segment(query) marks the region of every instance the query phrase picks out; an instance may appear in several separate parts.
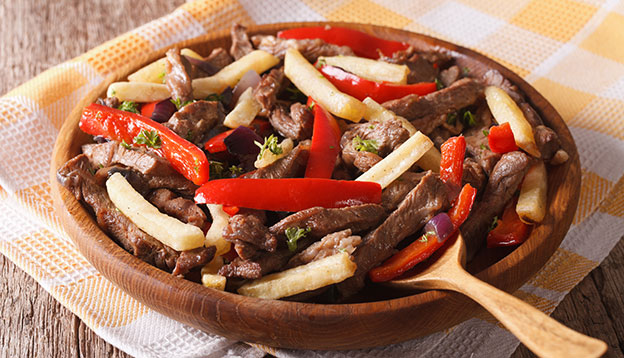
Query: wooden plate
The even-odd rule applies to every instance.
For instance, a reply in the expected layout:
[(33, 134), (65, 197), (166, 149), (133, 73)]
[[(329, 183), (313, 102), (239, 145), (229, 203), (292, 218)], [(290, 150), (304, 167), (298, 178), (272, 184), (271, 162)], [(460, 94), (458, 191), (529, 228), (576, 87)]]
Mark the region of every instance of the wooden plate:
[[(80, 146), (91, 139), (77, 128), (82, 108), (104, 94), (109, 83), (120, 80), (136, 69), (164, 55), (165, 49), (147, 55), (107, 78), (101, 86), (80, 101), (62, 128), (57, 139), (51, 164), (51, 182), (56, 210), (69, 234), (85, 257), (107, 278), (129, 294), (158, 312), (207, 332), (238, 340), (288, 348), (323, 349), (355, 349), (397, 343), (451, 327), (479, 313), (481, 309), (473, 302), (462, 295), (439, 291), (416, 293), (396, 293), (384, 287), (374, 287), (367, 291), (370, 296), (360, 303), (329, 305), (257, 299), (205, 288), (198, 284), (175, 277), (141, 261), (125, 251), (100, 230), (91, 216), (72, 194), (59, 185), (55, 173), (65, 162), (80, 153)], [(288, 23), (256, 26), (249, 28), (249, 34), (275, 34), (278, 30), (302, 26), (332, 25), (353, 28), (384, 38), (408, 42), (420, 49), (446, 49), (452, 52), (461, 67), (467, 66), (477, 76), (489, 69), (496, 69), (522, 90), (548, 126), (557, 132), (570, 158), (565, 164), (549, 169), (549, 191), (547, 216), (541, 225), (535, 227), (529, 239), (514, 250), (482, 250), (468, 267), (481, 279), (509, 292), (516, 290), (541, 268), (556, 250), (568, 230), (577, 206), (580, 188), (580, 164), (576, 147), (568, 129), (558, 113), (536, 90), (514, 73), (494, 61), (463, 47), (422, 35), (385, 27), (345, 23)], [(230, 48), (229, 31), (225, 30), (176, 44), (194, 49), (203, 54), (218, 46)]]

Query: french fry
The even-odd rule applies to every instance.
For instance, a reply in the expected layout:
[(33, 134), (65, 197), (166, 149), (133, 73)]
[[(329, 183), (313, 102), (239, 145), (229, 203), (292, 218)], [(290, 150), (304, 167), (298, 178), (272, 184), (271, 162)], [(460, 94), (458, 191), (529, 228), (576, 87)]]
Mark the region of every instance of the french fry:
[(533, 130), (531, 126), (524, 116), (521, 110), (509, 95), (503, 90), (495, 86), (488, 86), (485, 90), (485, 95), (488, 106), (498, 124), (509, 123), (517, 146), (533, 156), (537, 158), (541, 157), (540, 151), (537, 147), (533, 134)]
[(166, 85), (157, 83), (139, 82), (116, 82), (110, 84), (107, 91), (107, 97), (116, 97), (121, 101), (150, 102), (163, 100), (169, 98), (171, 95)]
[(286, 53), (284, 61), (284, 74), (291, 80), (294, 85), (306, 95), (311, 97), (327, 110), (336, 116), (347, 119), (353, 122), (359, 122), (364, 115), (367, 107), (361, 102), (353, 97), (341, 92), (330, 82), (311, 64), (303, 57), (299, 51), (293, 48), (289, 48)]
[[(381, 122), (394, 119), (399, 121), (403, 127), (409, 132), (410, 136), (414, 135), (418, 130), (406, 119), (385, 108), (369, 97), (366, 97), (363, 102), (366, 106), (365, 119), (371, 122)], [(420, 167), (425, 170), (430, 170), (437, 173), (440, 169), (441, 154), (436, 147), (431, 147), (431, 149), (424, 154), (416, 163)]]
[(225, 288), (227, 281), (226, 277), (222, 276), (218, 274), (219, 269), (223, 266), (224, 262), (222, 256), (215, 256), (214, 259), (204, 266), (201, 271), (201, 275), (202, 285), (206, 287), (212, 288), (223, 291)]
[(414, 164), (426, 153), (433, 147), (432, 141), (425, 135), (418, 131), (386, 157), (376, 164), (363, 174), (354, 180), (361, 181), (366, 181), (375, 182), (381, 185), (382, 189), (386, 187)]
[(294, 143), (290, 138), (285, 138), (279, 145), (280, 148), (282, 148), (282, 153), (278, 154), (275, 154), (269, 150), (265, 150), (261, 158), (256, 160), (253, 165), (257, 168), (265, 167), (282, 158), (286, 156), (293, 149)]
[(329, 65), (339, 67), (360, 77), (368, 80), (380, 82), (389, 82), (397, 84), (406, 84), (408, 75), (410, 71), (406, 65), (400, 65), (354, 56), (335, 56), (331, 57), (319, 57), (318, 62), (324, 62)]
[(216, 246), (216, 251), (215, 256), (223, 255), (230, 251), (231, 247), (231, 243), (223, 238), (222, 231), (228, 224), (229, 218), (230, 216), (224, 211), (222, 205), (212, 204), (206, 204), (213, 220), (211, 225), (205, 236), (204, 246)]
[(269, 69), (279, 63), (279, 59), (265, 51), (259, 50), (255, 50), (223, 68), (216, 74), (212, 76), (193, 80), (193, 89), (195, 98), (203, 98), (214, 93), (221, 93), (227, 87), (234, 87), (246, 72), (253, 70), (259, 74)]
[(248, 127), (262, 108), (261, 104), (255, 98), (252, 87), (248, 87), (241, 95), (232, 111), (227, 114), (223, 123), (226, 126), (230, 128), (236, 128), (240, 126)]
[(332, 284), (340, 282), (354, 275), (357, 265), (351, 261), (348, 253), (344, 252), (343, 252), (317, 260), (304, 265), (280, 272), (268, 275), (253, 281), (242, 286), (238, 289), (238, 293), (247, 296), (269, 299), (276, 299), (291, 296), (303, 292), (312, 290)]
[(543, 219), (546, 212), (547, 190), (547, 175), (545, 165), (543, 161), (539, 161), (530, 167), (522, 183), (518, 200), (516, 207), (516, 211), (520, 219), (527, 224), (531, 224), (540, 223)]
[[(166, 58), (161, 58), (147, 65), (128, 76), (128, 81), (133, 82), (145, 82), (162, 84), (164, 83), (165, 75)], [(183, 55), (202, 60), (202, 56), (198, 54), (194, 51), (187, 48), (185, 48), (180, 51), (181, 55)]]
[(106, 186), (108, 194), (111, 200), (118, 209), (142, 230), (161, 242), (177, 251), (181, 251), (193, 249), (204, 246), (204, 235), (201, 229), (195, 226), (184, 223), (177, 219), (162, 213), (131, 186), (125, 178), (120, 173), (114, 173), (106, 182)]

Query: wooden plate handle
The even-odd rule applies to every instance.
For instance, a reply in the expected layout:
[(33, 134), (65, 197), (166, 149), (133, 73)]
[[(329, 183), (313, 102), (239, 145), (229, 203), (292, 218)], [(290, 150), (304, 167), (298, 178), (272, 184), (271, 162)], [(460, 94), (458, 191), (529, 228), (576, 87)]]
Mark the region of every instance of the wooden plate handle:
[(444, 279), (444, 288), (456, 291), (464, 294), (477, 302), (491, 313), (495, 317), (524, 344), (532, 351), (540, 357), (549, 358), (561, 357), (570, 358), (577, 357), (581, 358), (600, 357), (605, 353), (607, 346), (605, 342), (579, 333), (561, 324), (527, 303), (476, 278), (459, 267), (455, 272)]

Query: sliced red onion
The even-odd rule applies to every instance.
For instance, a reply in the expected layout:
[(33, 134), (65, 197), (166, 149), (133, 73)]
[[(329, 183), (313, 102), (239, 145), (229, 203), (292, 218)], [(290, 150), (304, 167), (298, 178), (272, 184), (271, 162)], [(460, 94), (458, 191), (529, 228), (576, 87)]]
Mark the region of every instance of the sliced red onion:
[(177, 110), (176, 106), (168, 99), (166, 99), (157, 103), (154, 107), (154, 109), (151, 115), (151, 119), (159, 123), (167, 122), (171, 117)]
[(224, 139), (224, 142), (229, 152), (233, 154), (244, 155), (252, 154), (253, 155), (257, 155), (261, 149), (253, 142), (264, 142), (255, 132), (248, 127), (240, 126)]
[(218, 68), (212, 64), (206, 61), (184, 55), (185, 58), (193, 65), (197, 67), (204, 72), (205, 72), (207, 76), (211, 76), (215, 74), (219, 71), (219, 68)]
[(241, 94), (249, 87), (255, 88), (259, 83), (261, 79), (260, 75), (253, 70), (250, 70), (244, 74), (234, 88), (233, 92), (232, 103), (236, 103)]
[(454, 231), (454, 227), (452, 222), (450, 218), (447, 213), (440, 213), (435, 216), (426, 224), (424, 229), (426, 233), (433, 231), (436, 235), (439, 242), (444, 242)]

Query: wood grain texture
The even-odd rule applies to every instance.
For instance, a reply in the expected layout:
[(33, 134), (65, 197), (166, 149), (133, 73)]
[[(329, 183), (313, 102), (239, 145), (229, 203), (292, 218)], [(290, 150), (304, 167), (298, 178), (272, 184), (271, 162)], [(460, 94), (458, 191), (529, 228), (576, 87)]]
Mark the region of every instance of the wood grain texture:
[[(41, 2), (34, 0), (0, 2), (0, 70), (3, 79), (0, 83), (0, 93), (4, 93), (51, 66), (78, 55), (104, 41), (157, 17), (169, 12), (184, 1), (157, 0), (141, 2), (126, 0), (115, 1), (114, 6), (107, 0), (92, 0), (87, 3), (76, 0), (61, 0), (49, 3), (43, 8)], [(0, 314), (8, 319), (0, 320), (0, 356), (11, 356), (124, 357), (128, 355), (107, 344), (98, 337), (72, 314), (58, 303), (31, 278), (4, 257), (0, 255)], [(624, 348), (624, 330), (621, 319), (624, 315), (624, 287), (619, 283), (623, 282), (624, 243), (620, 242), (610, 256), (564, 299), (552, 316), (574, 329), (607, 340), (611, 349), (607, 356), (621, 356)], [(533, 357), (526, 348), (520, 347), (512, 357), (516, 358)]]

